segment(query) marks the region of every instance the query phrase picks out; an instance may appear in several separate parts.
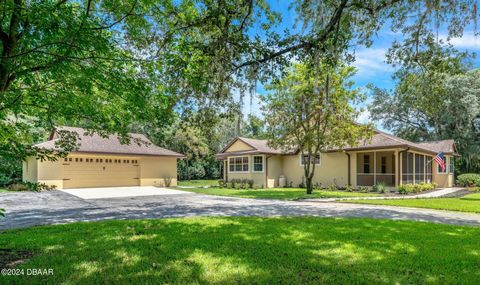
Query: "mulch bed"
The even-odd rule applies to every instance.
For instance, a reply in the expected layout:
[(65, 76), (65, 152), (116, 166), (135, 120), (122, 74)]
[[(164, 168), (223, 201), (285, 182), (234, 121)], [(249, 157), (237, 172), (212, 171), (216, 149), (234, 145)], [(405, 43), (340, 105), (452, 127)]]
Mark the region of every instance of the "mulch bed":
[(17, 266), (27, 261), (33, 256), (32, 252), (27, 251), (23, 250), (5, 249), (0, 249), (0, 268), (12, 268)]

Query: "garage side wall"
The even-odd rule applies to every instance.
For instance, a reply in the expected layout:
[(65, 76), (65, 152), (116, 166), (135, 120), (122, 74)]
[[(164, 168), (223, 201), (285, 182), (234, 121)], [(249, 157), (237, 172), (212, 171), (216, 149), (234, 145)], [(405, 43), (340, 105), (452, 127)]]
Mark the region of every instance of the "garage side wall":
[(25, 182), (33, 182), (33, 183), (37, 182), (38, 172), (38, 163), (35, 157), (32, 156), (27, 158), (23, 161), (22, 170), (22, 181)]
[(63, 171), (62, 162), (60, 159), (56, 161), (37, 161), (38, 167), (38, 183), (44, 183), (48, 185), (55, 186), (59, 189), (63, 189)]
[(143, 157), (139, 160), (140, 168), (140, 186), (177, 186), (177, 158), (173, 157)]

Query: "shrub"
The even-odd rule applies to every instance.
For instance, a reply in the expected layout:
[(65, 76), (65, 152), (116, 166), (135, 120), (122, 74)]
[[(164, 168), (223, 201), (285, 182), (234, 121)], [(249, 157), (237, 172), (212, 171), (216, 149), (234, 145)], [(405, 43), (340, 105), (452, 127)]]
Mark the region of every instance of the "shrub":
[(336, 186), (334, 185), (330, 185), (326, 188), (325, 189), (325, 190), (330, 191), (337, 191), (338, 190)]
[(413, 185), (414, 184), (402, 184), (397, 187), (397, 190), (399, 194), (408, 194), (414, 192)]
[(5, 217), (5, 209), (1, 208), (0, 209), (0, 217), (3, 217), (1, 218)]
[(56, 185), (50, 185), (43, 183), (25, 182), (21, 182), (23, 183), (16, 183), (9, 186), (9, 189), (13, 191), (33, 191), (37, 192), (47, 190), (52, 190), (56, 189)]
[(386, 184), (384, 182), (380, 182), (376, 184), (372, 187), (372, 192), (385, 193), (386, 191)]
[(238, 179), (230, 179), (230, 182), (231, 188), (236, 188), (237, 180)]
[(462, 174), (458, 176), (456, 183), (461, 186), (468, 187), (480, 187), (480, 174), (470, 173), (465, 173), (467, 174)]
[(358, 189), (359, 192), (365, 193), (369, 192), (369, 187), (365, 186), (360, 186)]
[(397, 187), (397, 190), (399, 194), (419, 193), (420, 192), (431, 190), (435, 189), (437, 185), (436, 183), (425, 183), (421, 182), (423, 183), (413, 184), (403, 184)]
[(166, 177), (168, 178), (164, 178), (164, 183), (166, 187), (170, 187), (172, 182), (172, 178), (170, 177)]
[(218, 181), (218, 186), (221, 188), (228, 187), (228, 182), (225, 180), (221, 179), (219, 180)]
[(301, 182), (298, 186), (300, 188), (306, 188), (305, 182), (304, 181), (304, 177), (302, 177), (302, 181)]
[(322, 185), (321, 183), (318, 182), (314, 183), (314, 184), (313, 188), (319, 190), (317, 189), (321, 189)]
[(254, 184), (254, 180), (253, 179), (249, 179), (248, 181), (247, 179), (248, 188), (253, 189)]
[(345, 191), (348, 192), (353, 192), (355, 190), (354, 187), (350, 186), (352, 185), (348, 185), (345, 187)]

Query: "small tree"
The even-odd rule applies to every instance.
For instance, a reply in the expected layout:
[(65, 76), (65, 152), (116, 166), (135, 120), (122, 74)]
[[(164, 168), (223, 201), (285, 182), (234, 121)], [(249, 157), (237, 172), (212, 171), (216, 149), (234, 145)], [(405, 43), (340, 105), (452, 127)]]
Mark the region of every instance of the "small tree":
[(342, 148), (355, 145), (362, 139), (368, 139), (372, 134), (371, 128), (367, 125), (361, 125), (355, 122), (360, 112), (351, 106), (364, 97), (356, 90), (352, 89), (352, 82), (347, 79), (354, 73), (354, 68), (343, 65), (336, 67), (325, 64), (317, 64), (313, 69), (305, 64), (296, 64), (286, 75), (267, 88), (273, 92), (266, 96), (263, 110), (267, 125), (267, 134), (270, 146), (287, 151), (293, 148), (305, 156), (304, 165), (304, 172), (307, 194), (311, 194), (313, 189), (312, 181), (315, 173), (315, 167), (316, 155), (329, 150)]

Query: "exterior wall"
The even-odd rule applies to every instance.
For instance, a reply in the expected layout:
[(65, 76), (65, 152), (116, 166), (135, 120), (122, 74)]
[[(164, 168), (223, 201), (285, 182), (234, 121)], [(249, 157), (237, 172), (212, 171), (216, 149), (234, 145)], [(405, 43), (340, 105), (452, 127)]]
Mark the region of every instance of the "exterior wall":
[(452, 187), (454, 183), (454, 180), (453, 173), (450, 173), (449, 163), (450, 163), (451, 156), (446, 155), (447, 165), (447, 172), (445, 173), (438, 173), (438, 165), (436, 162), (432, 162), (434, 166), (433, 172), (432, 175), (433, 182), (437, 183), (439, 188)]
[[(267, 187), (266, 178), (266, 165), (265, 161), (267, 156), (263, 155), (263, 161), (264, 163), (263, 168), (263, 172), (253, 172), (253, 156), (258, 156), (256, 155), (242, 155), (242, 157), (249, 157), (249, 168), (248, 172), (231, 172), (229, 168), (229, 159), (230, 157), (227, 158), (226, 169), (226, 176), (228, 181), (231, 181), (233, 179), (251, 179), (254, 181), (254, 185), (258, 187)], [(269, 160), (269, 166), (267, 167), (270, 167), (270, 162)], [(236, 156), (231, 156), (234, 157)]]
[[(317, 165), (314, 174), (313, 183), (321, 183), (321, 185), (327, 187), (331, 185), (346, 186), (348, 183), (348, 158), (346, 154), (342, 152), (332, 152), (330, 153), (322, 153), (320, 160), (321, 160), (320, 165)], [(283, 157), (283, 173), (287, 179), (287, 183), (293, 182), (293, 186), (297, 186), (301, 183), (304, 176), (304, 167), (300, 163), (300, 154), (295, 155), (288, 155)]]
[[(97, 159), (97, 158), (108, 159), (132, 160), (133, 159), (137, 160), (140, 166), (140, 170), (138, 176), (139, 182), (134, 185), (149, 186), (153, 185), (166, 186), (166, 179), (171, 179), (170, 186), (177, 186), (177, 158), (171, 157), (126, 156), (128, 155), (119, 156), (115, 155), (103, 154), (73, 153), (67, 158), (82, 158), (84, 162), (68, 162), (61, 158), (57, 161), (38, 161), (33, 157), (29, 157), (23, 164), (23, 172), (22, 176), (24, 181), (44, 183), (50, 185), (55, 185), (59, 190), (69, 186), (64, 183), (66, 167), (64, 164), (73, 163), (83, 164), (87, 166), (86, 158)], [(113, 185), (105, 184), (101, 176), (93, 176), (89, 178), (90, 187), (108, 187)], [(91, 168), (96, 167), (100, 168), (103, 166), (109, 167), (110, 163), (101, 163), (93, 162)], [(111, 166), (116, 166), (113, 162)]]
[(232, 152), (239, 151), (252, 150), (253, 148), (243, 142), (239, 140), (237, 140), (224, 152)]
[(38, 172), (38, 165), (37, 161), (35, 157), (32, 156), (27, 158), (23, 161), (22, 170), (22, 181), (27, 182), (37, 182)]
[(139, 159), (140, 169), (140, 173), (139, 177), (141, 186), (166, 186), (166, 180), (170, 180), (170, 186), (177, 186), (177, 158), (173, 157), (142, 157)]
[(37, 173), (37, 182), (42, 183), (49, 185), (54, 185), (59, 189), (63, 189), (63, 169), (62, 164), (63, 162), (60, 158), (56, 161), (37, 161), (38, 166)]
[(268, 159), (268, 168), (267, 183), (267, 187), (270, 188), (278, 187), (279, 185), (279, 176), (283, 174), (282, 172), (283, 170), (282, 163), (283, 165), (283, 160), (282, 156), (278, 155), (273, 155), (275, 156), (270, 156)]

